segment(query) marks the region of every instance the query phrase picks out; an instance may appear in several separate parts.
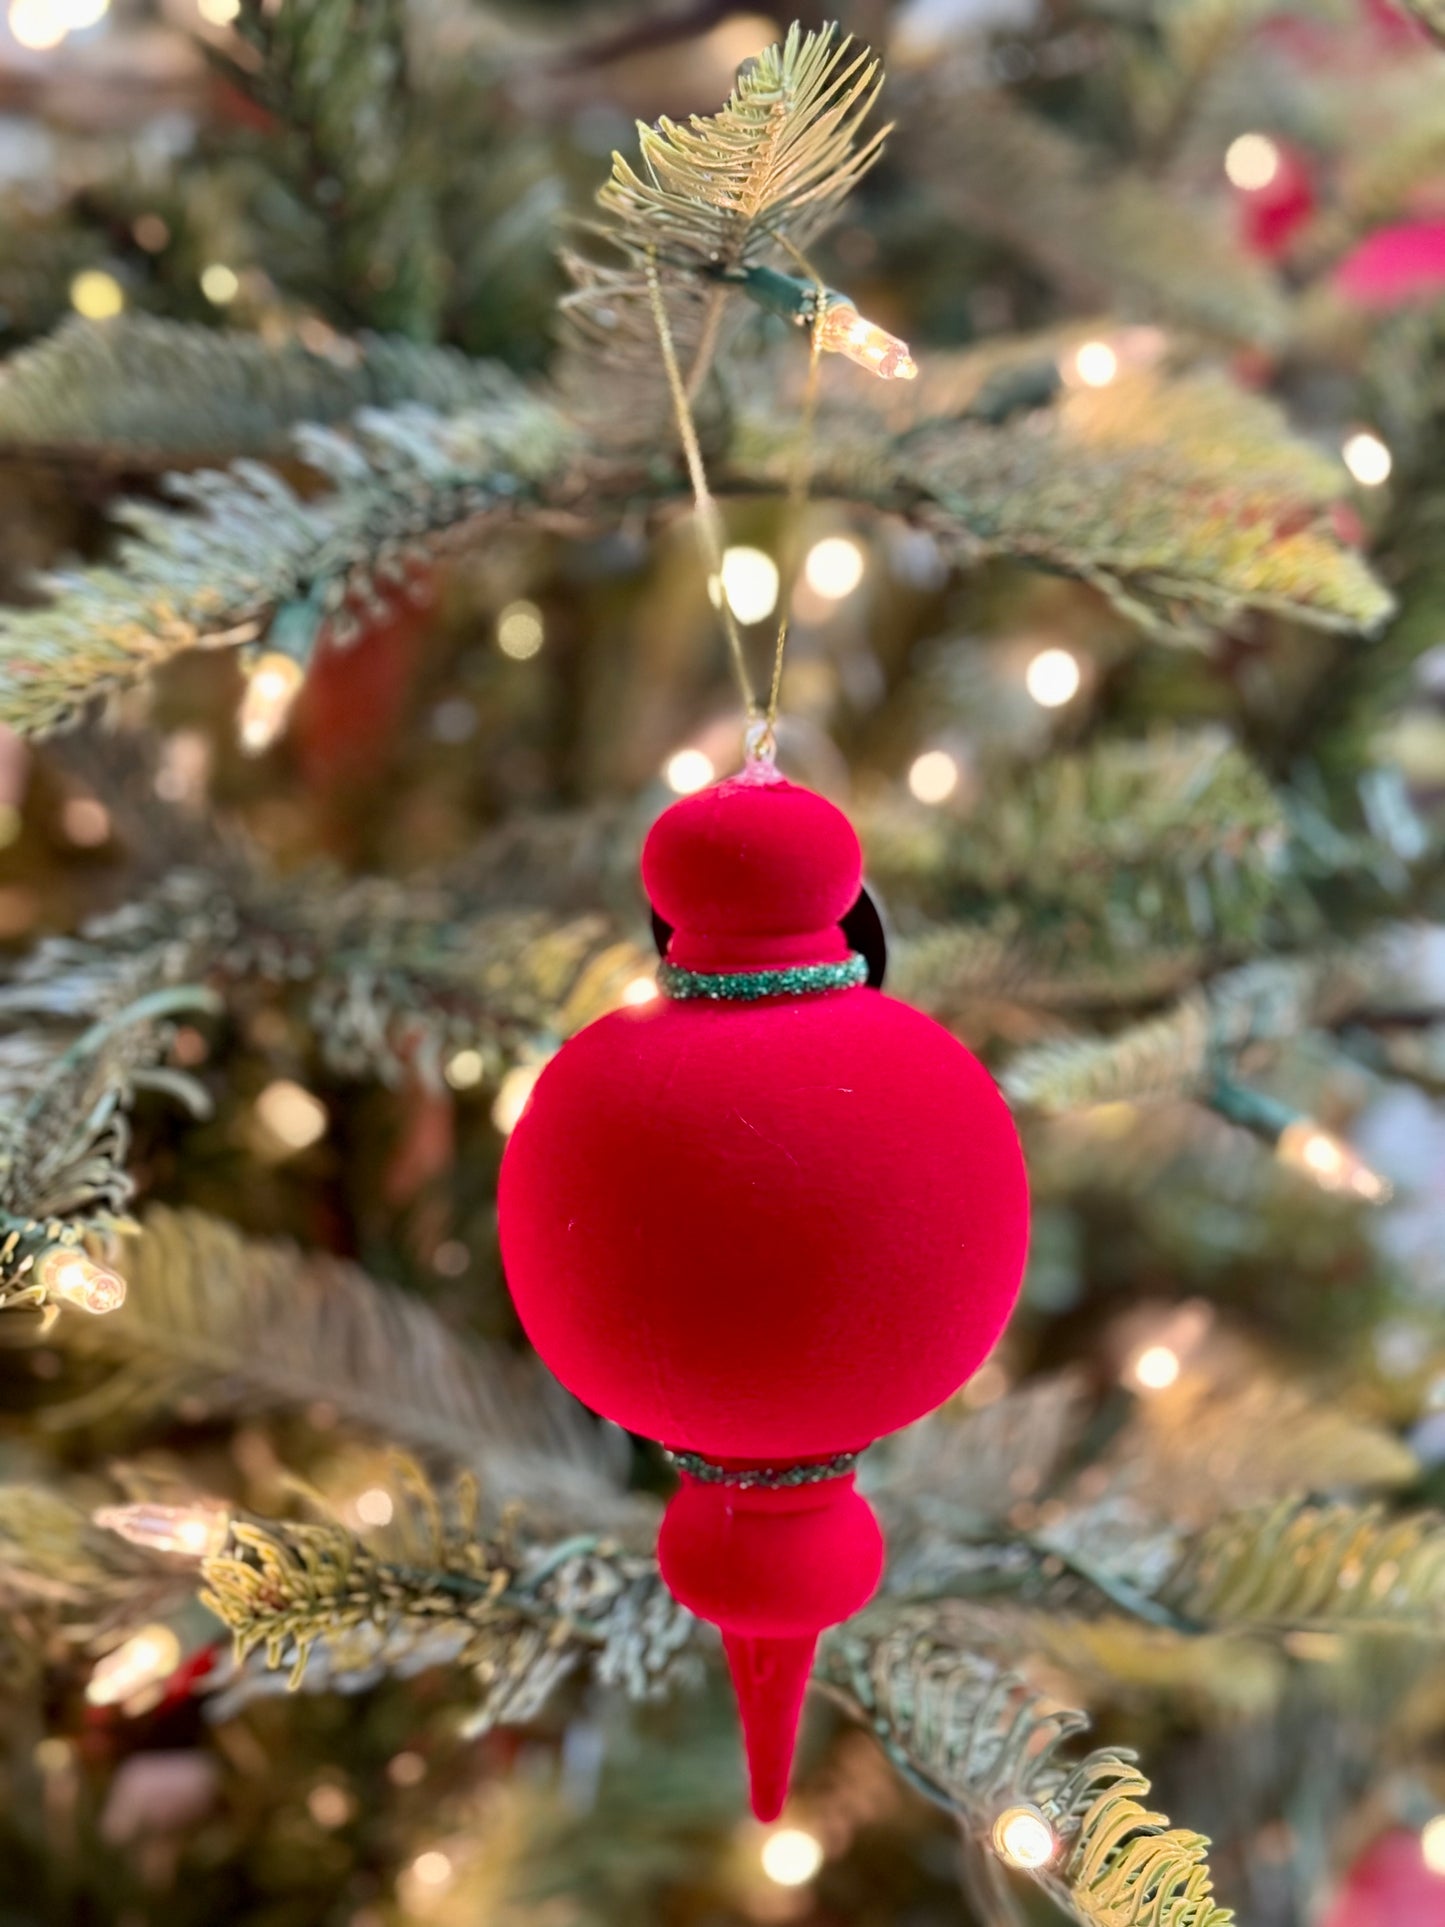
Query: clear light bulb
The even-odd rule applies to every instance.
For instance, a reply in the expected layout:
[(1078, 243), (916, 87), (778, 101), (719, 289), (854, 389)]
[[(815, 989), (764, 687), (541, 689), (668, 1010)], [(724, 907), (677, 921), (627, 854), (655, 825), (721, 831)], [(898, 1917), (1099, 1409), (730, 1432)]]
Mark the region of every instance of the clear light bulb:
[(60, 1300), (94, 1315), (102, 1315), (116, 1310), (126, 1301), (126, 1282), (120, 1274), (96, 1263), (76, 1247), (54, 1247), (42, 1255), (36, 1266), (36, 1278), (50, 1298)]
[(213, 1555), (225, 1546), (229, 1530), (229, 1514), (219, 1505), (203, 1503), (187, 1506), (146, 1502), (99, 1508), (93, 1516), (96, 1526), (114, 1532), (129, 1543), (154, 1551), (172, 1553), (199, 1559)]
[(154, 1624), (144, 1628), (97, 1662), (85, 1691), (87, 1702), (98, 1707), (119, 1704), (148, 1687), (158, 1684), (173, 1673), (181, 1658), (180, 1642), (173, 1630), (164, 1624)]
[(907, 343), (863, 317), (848, 304), (839, 302), (829, 306), (824, 313), (818, 332), (820, 344), (825, 351), (841, 353), (857, 365), (884, 379), (912, 380), (919, 372)]
[(1327, 1191), (1349, 1194), (1371, 1203), (1383, 1203), (1391, 1194), (1391, 1187), (1387, 1180), (1371, 1169), (1348, 1144), (1310, 1119), (1304, 1117), (1286, 1126), (1277, 1141), (1276, 1154), (1280, 1161), (1311, 1176)]
[(274, 742), (283, 729), (305, 677), (305, 670), (293, 657), (278, 651), (268, 651), (260, 656), (250, 671), (238, 714), (238, 729), (242, 746), (249, 754), (258, 754)]
[(1020, 1803), (1004, 1810), (995, 1821), (992, 1833), (994, 1847), (1001, 1858), (1012, 1866), (1032, 1870), (1047, 1866), (1057, 1850), (1057, 1839), (1049, 1820), (1042, 1810), (1032, 1804)]

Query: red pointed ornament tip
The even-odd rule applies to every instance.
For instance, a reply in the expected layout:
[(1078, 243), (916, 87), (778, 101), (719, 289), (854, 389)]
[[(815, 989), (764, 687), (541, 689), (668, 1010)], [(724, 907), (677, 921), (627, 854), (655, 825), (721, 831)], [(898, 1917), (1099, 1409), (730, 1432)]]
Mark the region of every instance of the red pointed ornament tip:
[[(660, 998), (604, 1017), (574, 1036), (549, 1063), (507, 1144), (499, 1184), (499, 1230), (508, 1282), (528, 1337), (561, 1381), (596, 1412), (681, 1454), (685, 1472), (659, 1532), (660, 1570), (677, 1598), (722, 1631), (747, 1742), (755, 1812), (771, 1819), (782, 1804), (817, 1636), (866, 1604), (882, 1573), (882, 1534), (842, 1462), (873, 1439), (926, 1415), (974, 1372), (995, 1343), (1017, 1294), (1027, 1246), (1028, 1198), (1021, 1152), (1007, 1107), (984, 1067), (935, 1021), (871, 988), (833, 984), (812, 991)], [(797, 785), (751, 775), (678, 800), (652, 828), (642, 862), (649, 897), (673, 931), (667, 960), (682, 972), (734, 974), (845, 961), (849, 948), (839, 924), (859, 894), (858, 837), (837, 807)], [(761, 1467), (753, 1483), (720, 1482)]]
[(873, 1595), (883, 1571), (884, 1545), (878, 1521), (849, 1473), (808, 1485), (748, 1488), (700, 1482), (687, 1475), (669, 1504), (659, 1533), (658, 1556), (665, 1583), (685, 1606), (720, 1627), (735, 1689), (748, 1760), (753, 1810), (761, 1820), (775, 1819), (785, 1800), (804, 1696), (820, 1632), (859, 1611)]

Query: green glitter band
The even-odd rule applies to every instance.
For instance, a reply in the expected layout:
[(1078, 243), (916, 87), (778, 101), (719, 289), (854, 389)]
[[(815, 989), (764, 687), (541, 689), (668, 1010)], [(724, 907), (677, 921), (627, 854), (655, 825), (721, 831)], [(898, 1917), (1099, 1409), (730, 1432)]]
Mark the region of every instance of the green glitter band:
[(869, 967), (863, 954), (854, 951), (843, 961), (742, 971), (710, 973), (693, 971), (665, 962), (659, 967), (658, 984), (664, 995), (679, 1001), (703, 999), (748, 1002), (774, 997), (811, 995), (865, 984)]
[(726, 1468), (691, 1452), (665, 1450), (665, 1456), (676, 1469), (697, 1482), (739, 1489), (788, 1489), (826, 1482), (853, 1472), (861, 1453), (857, 1451), (841, 1453), (826, 1461), (798, 1464), (780, 1468)]

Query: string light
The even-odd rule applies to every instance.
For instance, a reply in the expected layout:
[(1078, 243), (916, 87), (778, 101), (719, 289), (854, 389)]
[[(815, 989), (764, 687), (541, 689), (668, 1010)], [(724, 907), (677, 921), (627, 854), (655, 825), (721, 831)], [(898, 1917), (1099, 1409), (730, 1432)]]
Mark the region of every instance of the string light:
[(269, 1084), (259, 1095), (255, 1104), (256, 1115), (266, 1132), (287, 1151), (299, 1151), (315, 1143), (326, 1133), (327, 1113), (320, 1101), (293, 1081), (282, 1079)]
[(201, 18), (209, 24), (218, 27), (229, 25), (237, 18), (240, 12), (240, 0), (197, 0), (197, 10)]
[(543, 1067), (539, 1065), (516, 1066), (503, 1078), (491, 1110), (492, 1122), (502, 1136), (509, 1136), (522, 1116)]
[(1224, 161), (1224, 170), (1231, 184), (1243, 191), (1256, 192), (1268, 187), (1275, 179), (1281, 166), (1281, 155), (1277, 144), (1267, 136), (1256, 132), (1241, 134), (1227, 148)]
[(304, 667), (290, 655), (274, 650), (263, 653), (251, 668), (238, 714), (238, 731), (242, 747), (249, 754), (259, 754), (274, 742), (284, 727), (305, 677)]
[(770, 555), (754, 547), (734, 546), (724, 552), (721, 567), (721, 590), (716, 578), (709, 583), (709, 595), (715, 606), (719, 606), (723, 594), (736, 619), (745, 626), (762, 621), (776, 608), (780, 584), (779, 569)]
[(1025, 673), (1025, 686), (1030, 697), (1043, 708), (1061, 707), (1068, 703), (1079, 690), (1082, 678), (1080, 664), (1071, 652), (1061, 647), (1049, 647), (1037, 653), (1029, 663)]
[(216, 306), (228, 305), (235, 300), (240, 290), (239, 278), (233, 269), (222, 263), (211, 263), (202, 270), (199, 279), (201, 289), (206, 298)]
[(485, 1069), (484, 1060), (479, 1052), (474, 1049), (463, 1049), (451, 1057), (446, 1064), (444, 1074), (447, 1082), (453, 1089), (462, 1090), (474, 1088), (483, 1081)]
[(918, 801), (932, 805), (940, 804), (953, 794), (958, 785), (960, 774), (958, 765), (954, 757), (944, 750), (932, 750), (918, 756), (910, 767), (907, 780), (910, 791)]
[(1021, 1803), (1003, 1810), (994, 1822), (992, 1837), (995, 1850), (1006, 1863), (1019, 1868), (1034, 1870), (1044, 1867), (1052, 1860), (1057, 1849), (1057, 1841), (1053, 1828), (1044, 1812), (1033, 1804)]
[(516, 599), (502, 610), (497, 621), (497, 644), (502, 653), (514, 660), (523, 661), (534, 657), (541, 649), (544, 639), (544, 627), (541, 610), (534, 602)]
[(61, 826), (72, 845), (81, 848), (97, 848), (107, 841), (111, 832), (111, 819), (108, 811), (97, 799), (88, 797), (74, 797), (67, 800), (61, 809)]
[(1420, 1838), (1421, 1850), (1426, 1867), (1434, 1874), (1445, 1876), (1445, 1812), (1429, 1820), (1421, 1830)]
[(372, 1487), (361, 1492), (356, 1499), (354, 1509), (358, 1519), (363, 1525), (383, 1527), (391, 1523), (394, 1513), (394, 1502), (389, 1492), (383, 1487)]
[[(97, 321), (112, 318), (125, 308), (124, 290), (114, 276), (101, 269), (86, 269), (75, 275), (68, 288), (71, 306), (84, 318)], [(11, 11), (10, 18), (13, 31), (18, 8), (27, 0), (17, 0)]]
[(919, 372), (907, 343), (859, 315), (856, 309), (843, 302), (835, 302), (826, 309), (818, 333), (819, 344), (825, 351), (841, 353), (857, 365), (884, 379), (912, 380)]
[(1381, 1203), (1392, 1194), (1388, 1181), (1372, 1170), (1348, 1144), (1310, 1119), (1304, 1118), (1286, 1125), (1277, 1141), (1276, 1153), (1282, 1163), (1311, 1175), (1327, 1191), (1351, 1195), (1371, 1203)]
[(119, 1309), (126, 1299), (126, 1282), (120, 1274), (96, 1263), (76, 1247), (62, 1246), (47, 1250), (36, 1263), (36, 1278), (50, 1299), (58, 1299), (94, 1315), (103, 1315)]
[(114, 1532), (129, 1543), (154, 1551), (200, 1559), (218, 1553), (225, 1545), (229, 1531), (229, 1515), (223, 1507), (214, 1504), (176, 1505), (147, 1502), (100, 1508), (93, 1515), (96, 1526)]
[(795, 1827), (779, 1827), (770, 1831), (763, 1840), (760, 1852), (762, 1868), (767, 1877), (779, 1886), (794, 1887), (805, 1885), (815, 1877), (823, 1864), (824, 1854), (821, 1842), (811, 1832)]
[(81, 32), (98, 24), (109, 10), (110, 0), (62, 0), (67, 28), (73, 32)]
[(85, 1689), (85, 1698), (94, 1706), (116, 1705), (169, 1677), (175, 1670), (181, 1658), (180, 1642), (173, 1630), (161, 1623), (144, 1628), (98, 1662)]
[(1393, 458), (1387, 445), (1376, 435), (1368, 431), (1359, 431), (1349, 436), (1343, 445), (1342, 457), (1351, 475), (1362, 487), (1378, 487), (1388, 480), (1393, 468)]
[(808, 587), (818, 596), (829, 601), (844, 599), (857, 589), (864, 575), (866, 563), (864, 550), (858, 542), (847, 536), (825, 537), (811, 547), (805, 560), (803, 574)]
[(391, 1758), (386, 1767), (387, 1778), (396, 1786), (406, 1788), (418, 1785), (426, 1777), (425, 1757), (413, 1750), (403, 1750)]
[(1155, 1392), (1166, 1390), (1179, 1379), (1182, 1367), (1179, 1355), (1170, 1347), (1163, 1344), (1153, 1344), (1140, 1351), (1131, 1362), (1128, 1374), (1140, 1390)]
[(694, 793), (713, 781), (717, 772), (711, 758), (704, 752), (695, 748), (685, 748), (674, 753), (664, 765), (663, 778), (674, 792), (681, 795)]
[(1073, 357), (1073, 370), (1080, 383), (1089, 388), (1102, 388), (1111, 384), (1117, 377), (1120, 365), (1118, 353), (1109, 343), (1101, 340), (1092, 340), (1081, 345)]
[(435, 1890), (445, 1886), (453, 1876), (453, 1865), (449, 1857), (441, 1851), (433, 1849), (422, 1853), (411, 1863), (404, 1876), (407, 1880), (424, 1889)]
[(355, 1803), (351, 1795), (343, 1788), (331, 1782), (324, 1782), (314, 1787), (307, 1796), (308, 1811), (316, 1824), (327, 1830), (335, 1830), (346, 1825), (355, 1812)]
[(31, 51), (48, 51), (59, 45), (66, 37), (68, 26), (63, 9), (50, 0), (11, 0), (7, 16), (10, 32), (20, 46)]
[(625, 1005), (636, 1006), (644, 1005), (657, 999), (659, 992), (655, 978), (643, 974), (629, 982), (622, 991), (622, 1001)]

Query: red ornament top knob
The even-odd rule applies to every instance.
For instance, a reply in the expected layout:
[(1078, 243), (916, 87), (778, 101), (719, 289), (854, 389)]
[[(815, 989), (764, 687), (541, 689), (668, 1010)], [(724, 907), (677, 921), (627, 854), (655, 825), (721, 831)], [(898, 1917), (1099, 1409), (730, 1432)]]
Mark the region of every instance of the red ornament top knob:
[(763, 765), (756, 775), (746, 774), (680, 800), (657, 820), (644, 847), (641, 872), (650, 903), (674, 930), (668, 960), (690, 969), (719, 970), (801, 961), (834, 961), (848, 953), (838, 925), (860, 894), (862, 860), (857, 835), (841, 811), (821, 796), (768, 773)]

